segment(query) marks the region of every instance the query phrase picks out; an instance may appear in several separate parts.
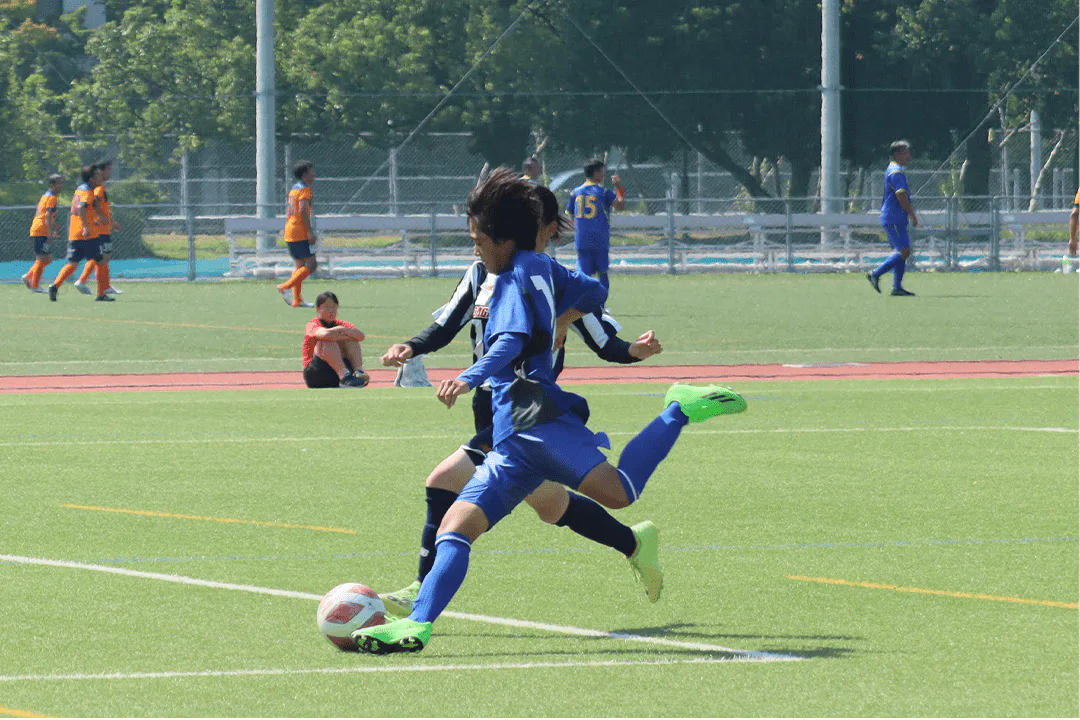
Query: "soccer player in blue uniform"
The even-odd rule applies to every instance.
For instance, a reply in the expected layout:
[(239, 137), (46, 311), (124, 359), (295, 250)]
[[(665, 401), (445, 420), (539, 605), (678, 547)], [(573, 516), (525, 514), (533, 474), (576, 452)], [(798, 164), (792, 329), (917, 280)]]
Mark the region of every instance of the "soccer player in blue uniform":
[(910, 241), (908, 233), (908, 221), (913, 227), (918, 227), (918, 219), (910, 201), (909, 190), (904, 168), (911, 158), (910, 143), (901, 140), (891, 144), (890, 149), (891, 160), (885, 174), (883, 198), (880, 221), (887, 234), (890, 245), (894, 251), (880, 266), (866, 276), (873, 289), (880, 293), (879, 281), (881, 276), (889, 271), (893, 271), (893, 283), (892, 296), (914, 296), (915, 294), (903, 288), (902, 283), (907, 259), (910, 255)]
[[(658, 528), (649, 520), (628, 528), (592, 499), (567, 491), (564, 485), (548, 481), (524, 499), (544, 522), (567, 528), (584, 537), (617, 550), (627, 558), (636, 577), (644, 585), (649, 602), (658, 602), (664, 582), (659, 560)], [(408, 616), (422, 583), (430, 571), (436, 557), (435, 537), (443, 518), (492, 448), (493, 426), (492, 395), (490, 388), (479, 386), (473, 395), (474, 437), (437, 465), (425, 481), (427, 516), (421, 535), (421, 550), (416, 580), (402, 589), (380, 595), (389, 611), (401, 617)], [(482, 261), (478, 261), (465, 272), (449, 302), (437, 312), (435, 322), (411, 340), (391, 346), (381, 360), (388, 367), (446, 347), (466, 325), (470, 325), (474, 362), (483, 358), (485, 329), (488, 322), (491, 296), (497, 275), (488, 273)], [(611, 363), (633, 364), (663, 351), (651, 330), (632, 343), (617, 336), (618, 324), (608, 315), (598, 312), (575, 321), (571, 327), (599, 357)], [(569, 223), (553, 193), (544, 186), (533, 186), (543, 206), (541, 226), (535, 250), (541, 254)], [(554, 378), (562, 371), (565, 349), (560, 347), (555, 358)]]
[(621, 210), (625, 208), (625, 191), (617, 175), (611, 176), (615, 191), (604, 188), (605, 166), (601, 159), (592, 159), (584, 168), (586, 182), (572, 191), (567, 206), (567, 211), (574, 220), (575, 243), (578, 259), (578, 270), (586, 275), (597, 276), (605, 288), (609, 288), (610, 213), (612, 209)]
[(468, 568), (471, 545), (547, 479), (558, 481), (612, 509), (625, 507), (637, 500), (655, 469), (673, 447), (686, 423), (746, 409), (745, 401), (735, 392), (715, 385), (703, 389), (677, 384), (668, 391), (665, 410), (626, 446), (615, 468), (598, 449), (609, 445), (605, 435), (592, 433), (585, 425), (589, 411), (584, 398), (561, 390), (552, 379), (553, 351), (558, 326), (601, 308), (607, 293), (601, 283), (563, 268), (550, 258), (534, 251), (541, 218), (540, 204), (529, 185), (509, 169), (500, 169), (470, 194), (468, 205), (470, 236), (488, 271), (496, 275), (485, 337), (487, 354), (455, 379), (441, 382), (437, 395), (450, 408), (457, 398), (490, 379), (494, 412), (493, 448), (442, 520), (436, 543), (439, 549), (432, 569), (422, 585), (410, 617), (354, 632), (353, 637), (363, 651), (375, 654), (422, 650), (430, 639), (431, 627), (463, 582)]

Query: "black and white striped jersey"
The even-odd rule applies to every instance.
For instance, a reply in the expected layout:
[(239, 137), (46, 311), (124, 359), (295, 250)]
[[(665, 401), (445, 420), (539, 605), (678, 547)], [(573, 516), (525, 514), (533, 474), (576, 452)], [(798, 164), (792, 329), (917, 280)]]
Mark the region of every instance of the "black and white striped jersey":
[[(485, 355), (484, 338), (495, 276), (489, 274), (481, 261), (476, 261), (463, 275), (448, 303), (435, 312), (435, 322), (405, 344), (411, 347), (414, 356), (434, 352), (448, 345), (467, 324), (471, 324), (470, 333), (474, 363)], [(621, 327), (610, 315), (598, 312), (575, 321), (571, 326), (594, 353), (608, 362), (628, 364), (639, 361), (629, 354), (630, 343), (616, 336)], [(562, 370), (565, 353), (564, 348), (554, 356), (556, 375)]]

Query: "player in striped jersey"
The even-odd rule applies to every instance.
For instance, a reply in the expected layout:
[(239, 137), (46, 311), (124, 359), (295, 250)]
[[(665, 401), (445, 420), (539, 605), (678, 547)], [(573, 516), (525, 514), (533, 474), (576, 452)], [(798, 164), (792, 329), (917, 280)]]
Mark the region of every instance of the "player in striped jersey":
[[(644, 585), (650, 602), (658, 601), (662, 587), (662, 574), (658, 557), (658, 529), (648, 520), (631, 528), (621, 523), (594, 500), (567, 490), (562, 484), (546, 482), (525, 500), (545, 522), (566, 527), (586, 538), (618, 550), (627, 557), (636, 576)], [(476, 436), (444, 460), (430, 474), (425, 484), (428, 511), (422, 534), (418, 577), (412, 584), (398, 591), (380, 595), (392, 613), (407, 616), (420, 586), (435, 561), (435, 537), (443, 517), (492, 447), (493, 412), (490, 386), (476, 387), (472, 403)], [(412, 357), (444, 348), (468, 324), (470, 328), (474, 362), (484, 356), (484, 334), (495, 277), (479, 260), (464, 274), (448, 304), (441, 308), (434, 323), (413, 339), (391, 347), (383, 357), (384, 365), (396, 365)], [(611, 317), (597, 310), (571, 324), (593, 352), (606, 361), (625, 364), (638, 362), (663, 351), (651, 330), (632, 343), (617, 337), (618, 325)], [(568, 224), (553, 193), (539, 185), (535, 190), (543, 205), (543, 224), (537, 240), (537, 252), (543, 252)], [(556, 376), (563, 368), (564, 348), (560, 347), (554, 362)]]

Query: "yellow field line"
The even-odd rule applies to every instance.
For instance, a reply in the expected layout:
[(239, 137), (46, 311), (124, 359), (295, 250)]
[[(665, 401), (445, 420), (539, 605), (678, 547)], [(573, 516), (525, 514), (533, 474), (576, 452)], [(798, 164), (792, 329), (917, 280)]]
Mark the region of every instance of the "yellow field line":
[(356, 535), (357, 531), (350, 529), (304, 525), (229, 518), (222, 518), (210, 516), (201, 516), (141, 510), (137, 510), (78, 505), (74, 504), (62, 504), (62, 508), (96, 511), (144, 516), (207, 521), (215, 522), (297, 529), (302, 529)]
[[(287, 334), (299, 337), (303, 330), (261, 328), (246, 326), (234, 326), (158, 321), (149, 321), (122, 319), (87, 317), (55, 316), (36, 315), (5, 313), (0, 313), (0, 317), (8, 317), (26, 319), (39, 319), (128, 324), (146, 325), (162, 327), (192, 328), (199, 329), (216, 329)], [(376, 339), (398, 339), (388, 336), (366, 335), (367, 338)]]
[(3, 707), (0, 707), (0, 716), (27, 718), (47, 718), (51, 716), (20, 710)]
[(787, 575), (788, 579), (805, 582), (810, 582), (861, 587), (873, 589), (880, 589), (911, 593), (937, 595), (960, 598), (976, 599), (1025, 604), (1030, 604), (1071, 609), (1080, 609), (1080, 604), (1005, 596), (999, 596), (983, 594), (905, 587), (879, 583), (874, 583), (828, 578), (819, 578), (791, 575)]

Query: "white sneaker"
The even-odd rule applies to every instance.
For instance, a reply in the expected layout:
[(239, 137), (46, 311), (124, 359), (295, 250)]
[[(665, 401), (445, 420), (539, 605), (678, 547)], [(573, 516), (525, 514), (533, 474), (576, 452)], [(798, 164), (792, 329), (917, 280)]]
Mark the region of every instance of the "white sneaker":
[(284, 290), (278, 290), (282, 298), (287, 305), (291, 307), (293, 306), (293, 293), (292, 289), (288, 289)]
[(1062, 262), (1061, 273), (1066, 274), (1073, 272), (1073, 263), (1080, 261), (1080, 258), (1066, 254), (1062, 256)]
[(30, 290), (33, 291), (33, 289), (29, 274), (28, 273), (21, 276), (21, 280), (23, 281), (25, 286)]
[(116, 295), (123, 294), (123, 291), (116, 288), (110, 285), (105, 291), (105, 294), (110, 295)]
[(30, 290), (33, 293), (45, 294), (48, 292), (45, 288), (37, 287), (31, 287)]
[(395, 386), (400, 387), (412, 388), (419, 387), (430, 387), (431, 383), (428, 378), (425, 367), (422, 360), (423, 354), (412, 358), (399, 367), (395, 381)]
[(293, 307), (314, 308), (314, 304), (310, 302), (302, 300), (298, 305), (294, 305)]
[(91, 294), (91, 289), (86, 284), (76, 281), (73, 286), (81, 293), (85, 295)]

